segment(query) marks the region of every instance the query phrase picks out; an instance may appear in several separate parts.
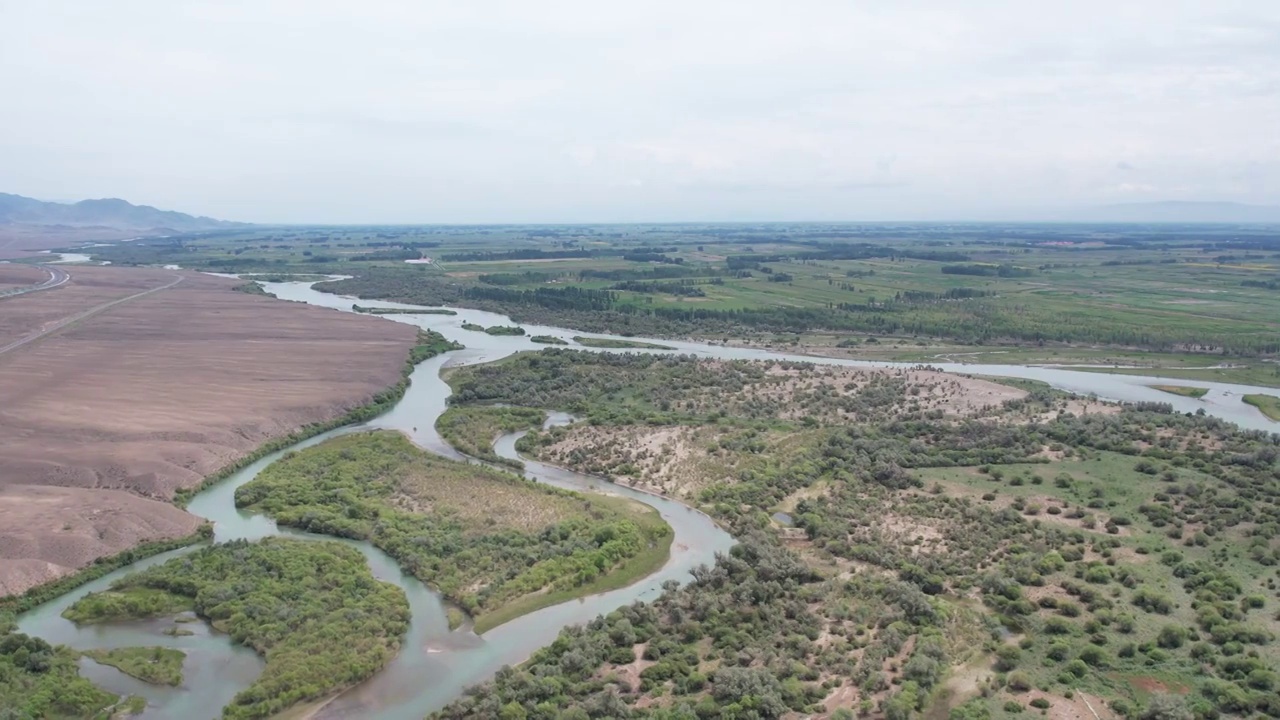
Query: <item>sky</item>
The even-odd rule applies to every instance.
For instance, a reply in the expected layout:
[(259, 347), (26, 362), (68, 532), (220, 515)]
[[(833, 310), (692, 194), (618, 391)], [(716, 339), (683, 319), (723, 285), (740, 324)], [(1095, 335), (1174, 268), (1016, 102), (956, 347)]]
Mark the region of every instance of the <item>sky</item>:
[(538, 1), (124, 0), (0, 0), (0, 191), (62, 201), (104, 196), (226, 219), (278, 223), (572, 222), (1021, 219), (1078, 207), (1169, 199), (1280, 204), (1280, 0), (750, 0)]

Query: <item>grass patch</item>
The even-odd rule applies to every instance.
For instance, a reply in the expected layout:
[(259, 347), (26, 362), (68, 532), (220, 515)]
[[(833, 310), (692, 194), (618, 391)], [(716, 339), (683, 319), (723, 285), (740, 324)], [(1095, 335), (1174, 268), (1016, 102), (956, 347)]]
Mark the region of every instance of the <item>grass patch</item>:
[(436, 315), (453, 316), (458, 314), (457, 311), (443, 308), (428, 308), (422, 309), (400, 308), (387, 308), (365, 307), (353, 303), (352, 310), (358, 313), (378, 315), (391, 315), (396, 314), (419, 315)]
[(1086, 372), (1129, 375), (1151, 376), (1190, 381), (1231, 383), (1269, 387), (1280, 387), (1280, 367), (1255, 363), (1238, 367), (1208, 368), (1149, 367), (1132, 368), (1093, 368), (1081, 367), (1072, 369)]
[(1257, 408), (1267, 417), (1272, 420), (1280, 421), (1280, 398), (1273, 396), (1262, 394), (1250, 394), (1243, 397), (1244, 402)]
[(187, 611), (195, 608), (191, 597), (174, 594), (161, 589), (139, 586), (93, 593), (70, 606), (62, 613), (63, 617), (79, 625), (100, 623), (135, 618), (157, 617)]
[(581, 336), (574, 336), (573, 340), (579, 344), (586, 347), (613, 349), (651, 349), (670, 350), (675, 349), (670, 346), (647, 342), (605, 338), (597, 338)]
[(514, 336), (522, 336), (526, 334), (524, 327), (514, 326), (495, 326), (487, 327), (477, 324), (468, 322), (464, 322), (461, 327), (466, 330), (484, 333), (497, 336), (507, 335)]
[(463, 610), (451, 604), (446, 603), (444, 606), (449, 629), (451, 631), (455, 630), (464, 625), (470, 620), (470, 616)]
[(528, 408), (488, 406), (471, 406), (467, 407), (450, 407), (437, 419), (436, 426), (442, 437), (460, 452), (485, 461), (520, 469), (524, 467), (520, 461), (501, 457), (495, 454), (492, 447), (494, 440), (501, 435), (522, 430), (540, 427), (546, 417), (544, 411)]
[(259, 282), (251, 281), (232, 287), (234, 291), (242, 292), (248, 294), (265, 296), (275, 298), (275, 295), (265, 290)]
[(126, 674), (148, 683), (176, 686), (182, 683), (182, 669), (186, 654), (179, 650), (160, 647), (132, 647), (130, 648), (84, 650), (82, 654), (101, 664), (114, 667)]
[(535, 343), (551, 345), (568, 345), (568, 342), (558, 337), (547, 335), (538, 335), (530, 337), (530, 341)]
[(1164, 392), (1186, 397), (1199, 399), (1208, 393), (1208, 388), (1203, 388), (1187, 386), (1169, 385), (1152, 385), (1153, 388)]
[(669, 558), (673, 535), (656, 510), (642, 503), (624, 498), (603, 496), (592, 499), (621, 513), (629, 513), (631, 520), (640, 525), (647, 534), (658, 539), (612, 571), (584, 585), (551, 592), (530, 594), (495, 611), (481, 616), (475, 621), (474, 632), (481, 634), (530, 612), (580, 597), (597, 594), (629, 586), (662, 568)]

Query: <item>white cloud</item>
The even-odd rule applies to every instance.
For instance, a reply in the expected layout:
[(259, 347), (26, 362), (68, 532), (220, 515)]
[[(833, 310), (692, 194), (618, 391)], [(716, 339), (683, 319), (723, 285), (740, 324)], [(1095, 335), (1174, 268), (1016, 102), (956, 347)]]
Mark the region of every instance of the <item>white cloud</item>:
[(989, 217), (1021, 209), (1112, 202), (1126, 186), (1146, 196), (1272, 202), (1280, 192), (1280, 4), (1267, 0), (1170, 0), (1022, 2), (1015, 0), (768, 0), (636, 3), (370, 0), (357, 5), (329, 0), (126, 0), (114, 3), (0, 1), (0, 190), (51, 197), (113, 196), (205, 214), (262, 221), (363, 222)]

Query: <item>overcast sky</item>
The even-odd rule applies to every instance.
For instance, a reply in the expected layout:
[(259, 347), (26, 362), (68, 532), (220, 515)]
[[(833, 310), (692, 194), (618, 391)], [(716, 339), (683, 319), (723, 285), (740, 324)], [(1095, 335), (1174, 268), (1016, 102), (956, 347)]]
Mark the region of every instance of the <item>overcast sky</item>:
[(226, 0), (0, 0), (0, 190), (57, 201), (113, 196), (169, 209), (260, 222), (450, 222), (867, 219), (988, 219), (1081, 205), (1173, 199), (1221, 200), (1273, 204), (1280, 200), (1280, 0), (752, 0), (436, 1)]

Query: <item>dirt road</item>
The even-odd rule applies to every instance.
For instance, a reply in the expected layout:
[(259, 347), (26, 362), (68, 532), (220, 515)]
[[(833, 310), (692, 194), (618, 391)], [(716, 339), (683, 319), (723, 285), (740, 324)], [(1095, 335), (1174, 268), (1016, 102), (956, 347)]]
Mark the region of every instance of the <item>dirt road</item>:
[[(0, 346), (0, 355), (24, 346), (117, 305), (173, 287), (183, 281), (183, 276), (176, 276), (169, 283), (132, 295), (101, 304), (55, 322), (16, 340)], [(56, 270), (57, 275), (52, 275), (49, 281), (42, 286), (32, 287), (22, 292), (33, 292), (60, 286), (70, 280), (70, 275), (66, 271)]]

